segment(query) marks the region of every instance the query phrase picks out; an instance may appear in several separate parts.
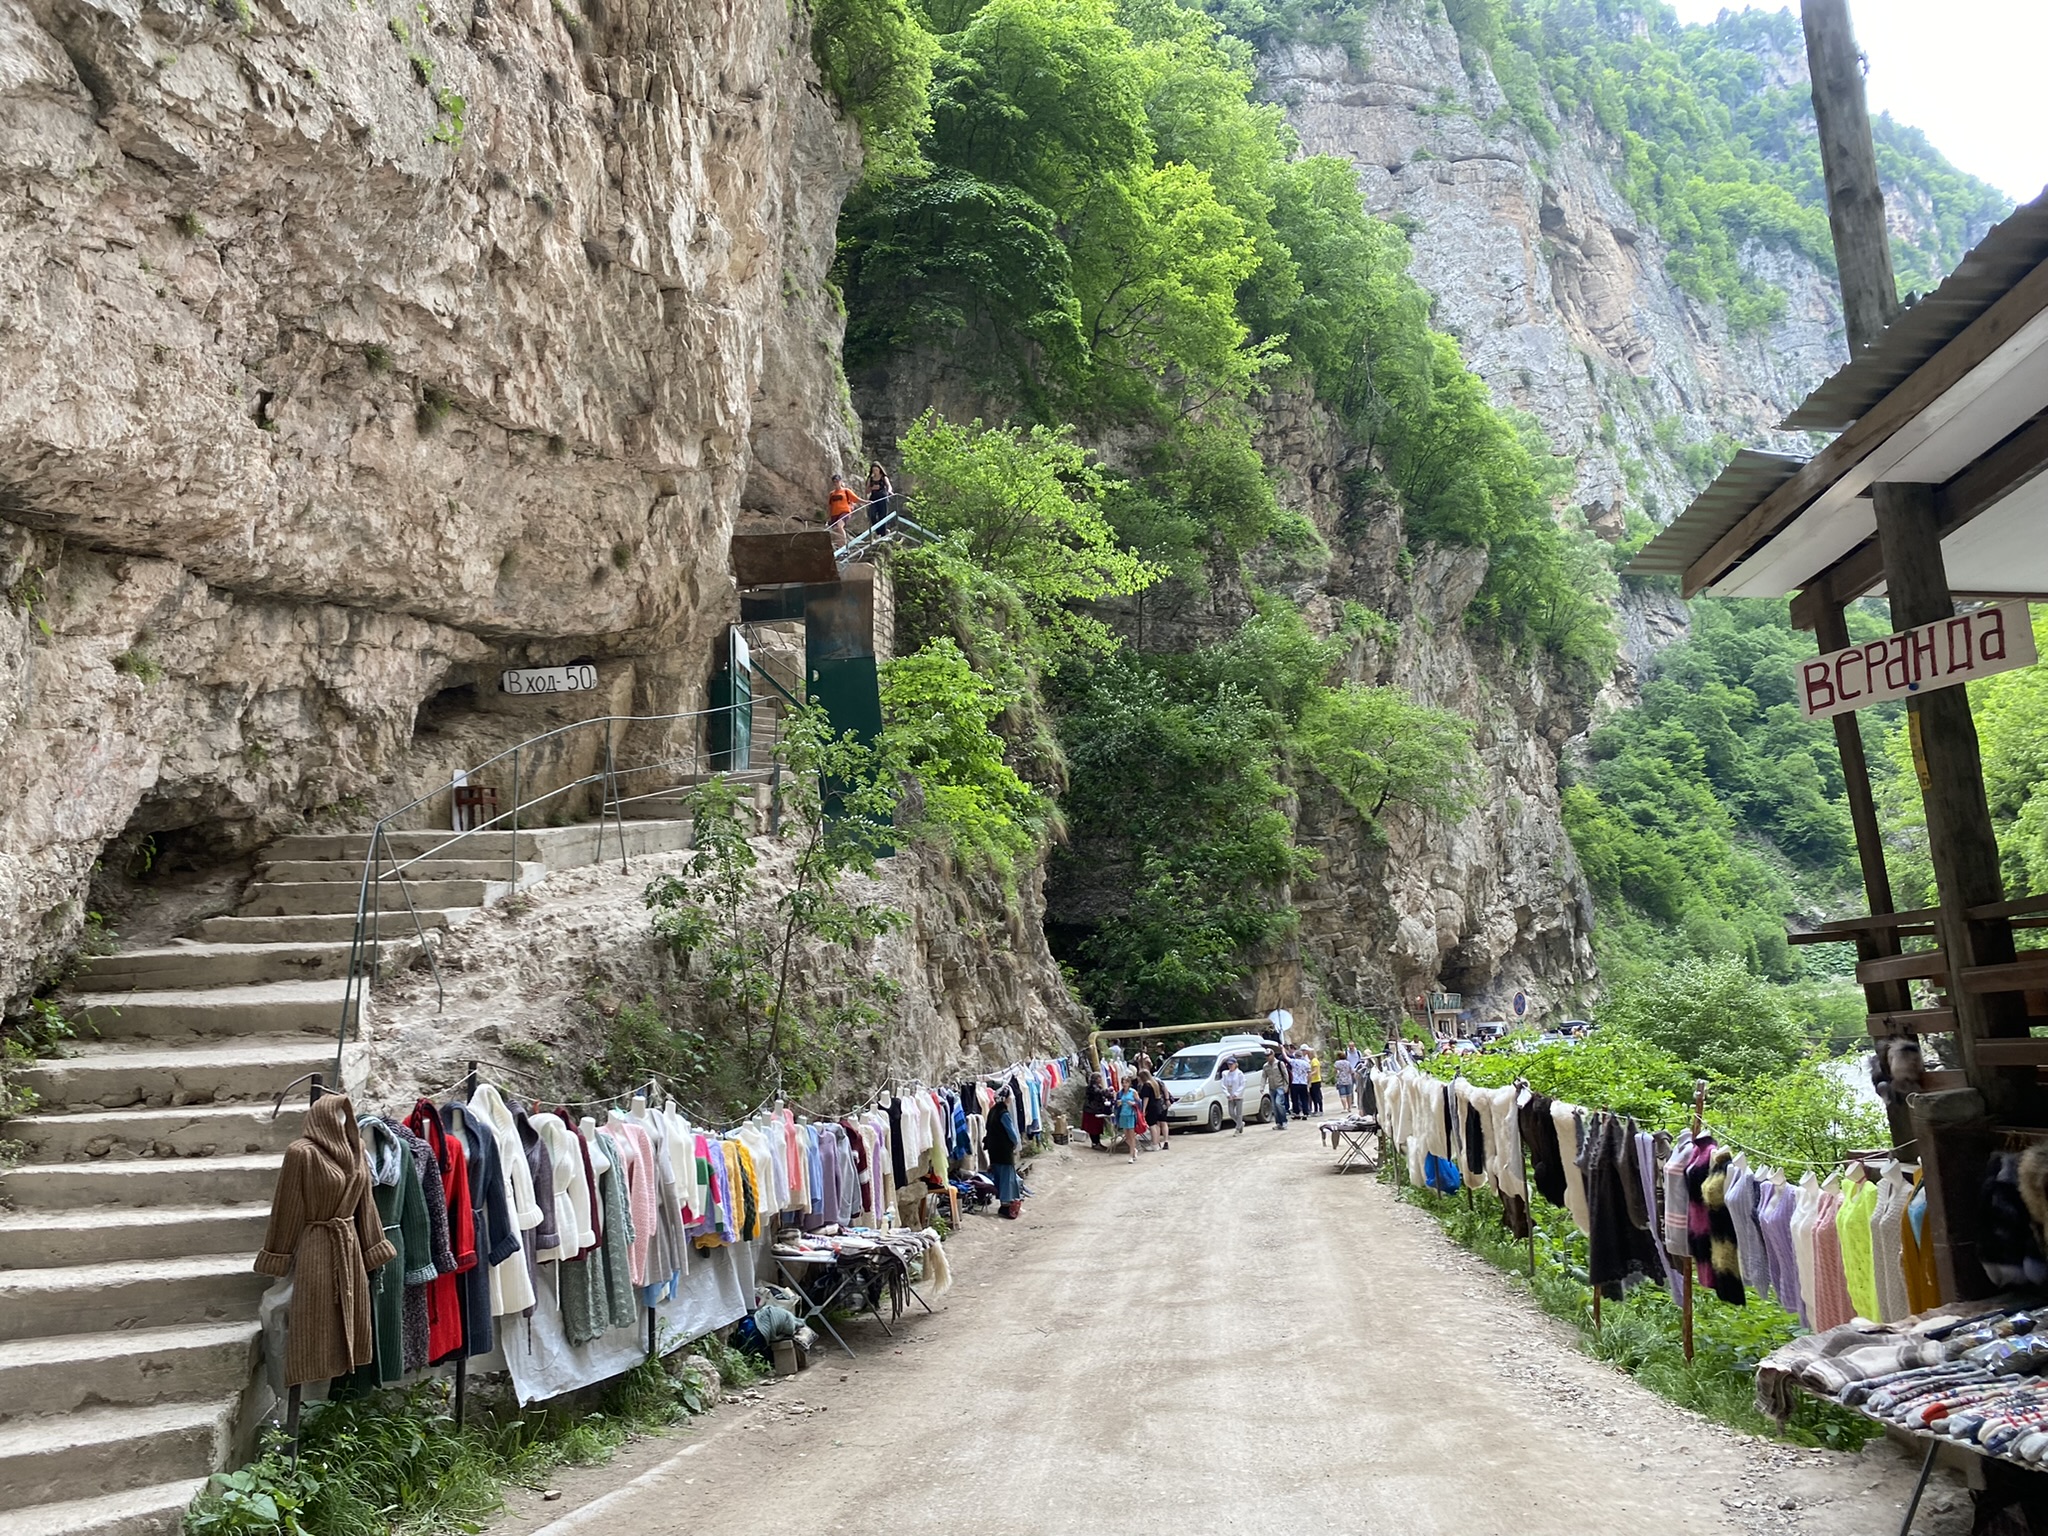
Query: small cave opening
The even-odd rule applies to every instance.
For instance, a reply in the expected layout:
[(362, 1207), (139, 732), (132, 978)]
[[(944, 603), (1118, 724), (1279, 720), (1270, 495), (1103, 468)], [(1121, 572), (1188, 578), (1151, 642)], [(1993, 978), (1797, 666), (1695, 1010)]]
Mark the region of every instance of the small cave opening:
[(118, 944), (122, 948), (152, 947), (192, 933), (205, 919), (232, 914), (253, 874), (252, 853), (267, 835), (254, 821), (206, 815), (195, 805), (145, 799), (122, 832), (104, 844), (88, 889), (84, 948), (91, 950)]
[(459, 717), (475, 714), (481, 704), (478, 689), (473, 682), (444, 687), (424, 701), (416, 712), (414, 731), (415, 736), (440, 733)]

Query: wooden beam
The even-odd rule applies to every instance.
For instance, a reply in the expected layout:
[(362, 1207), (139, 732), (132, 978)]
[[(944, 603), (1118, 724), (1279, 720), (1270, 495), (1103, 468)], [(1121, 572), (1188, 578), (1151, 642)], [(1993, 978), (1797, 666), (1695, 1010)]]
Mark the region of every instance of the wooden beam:
[(1949, 975), (1948, 958), (1940, 949), (1900, 955), (1886, 956), (1858, 962), (1856, 969), (1856, 981), (1866, 986), (1889, 981), (1926, 980), (1946, 983)]
[(1884, 204), (1865, 98), (1861, 56), (1852, 29), (1846, 0), (1802, 0), (1801, 12), (1813, 102), (1821, 149), (1830, 221), (1851, 356), (1875, 344), (1899, 311)]
[(1689, 598), (1713, 583), (1760, 544), (1779, 533), (1822, 494), (1975, 370), (2048, 306), (2048, 262), (2043, 262), (1826, 448), (1816, 455), (1685, 570), (1681, 593)]
[(1924, 1034), (1952, 1032), (1956, 1024), (1953, 1009), (1944, 1008), (1910, 1009), (1871, 1013), (1867, 1017), (1868, 1033), (1874, 1038), (1917, 1037)]
[[(2048, 469), (2048, 412), (2042, 412), (1937, 489), (1936, 502), (1944, 539)], [(1868, 593), (1883, 580), (1883, 562), (1874, 537), (1833, 563), (1793, 599), (1790, 618), (1797, 629), (1814, 630), (1820, 609), (1829, 602), (1845, 606)], [(2031, 593), (1957, 593), (1956, 597), (2048, 600)], [(1823, 650), (1840, 648), (1823, 644)]]

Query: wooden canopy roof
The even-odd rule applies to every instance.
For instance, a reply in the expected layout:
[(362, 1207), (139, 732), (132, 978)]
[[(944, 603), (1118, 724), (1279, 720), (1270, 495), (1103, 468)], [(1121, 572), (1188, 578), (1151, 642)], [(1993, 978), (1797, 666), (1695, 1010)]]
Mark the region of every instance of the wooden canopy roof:
[(1785, 423), (1789, 427), (1840, 427), (1841, 435), (1809, 460), (1745, 451), (1627, 569), (1634, 574), (1679, 574), (1685, 594), (1776, 597), (1805, 592), (1794, 616), (1809, 624), (1812, 604), (1845, 602), (1883, 588), (1870, 488), (1882, 480), (1936, 485), (1949, 587), (1958, 596), (2048, 596), (2048, 413), (2048, 192), (1996, 227), (1937, 290), (1909, 309), (1880, 338), (1816, 390)]

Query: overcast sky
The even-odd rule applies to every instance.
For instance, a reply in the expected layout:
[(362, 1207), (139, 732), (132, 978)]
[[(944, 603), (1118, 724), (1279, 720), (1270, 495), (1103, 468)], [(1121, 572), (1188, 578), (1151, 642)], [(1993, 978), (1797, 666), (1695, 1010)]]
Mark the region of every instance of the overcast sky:
[[(2048, 134), (2042, 121), (2040, 67), (2048, 55), (2048, 0), (1849, 0), (1859, 45), (1868, 60), (1867, 91), (1872, 112), (1889, 111), (1894, 119), (1922, 129), (1953, 164), (1996, 185), (2017, 201), (2030, 201), (2048, 182)], [(1684, 21), (1709, 22), (1721, 9), (1745, 9), (1726, 0), (1669, 0)], [(1796, 3), (1756, 7), (1796, 10)]]

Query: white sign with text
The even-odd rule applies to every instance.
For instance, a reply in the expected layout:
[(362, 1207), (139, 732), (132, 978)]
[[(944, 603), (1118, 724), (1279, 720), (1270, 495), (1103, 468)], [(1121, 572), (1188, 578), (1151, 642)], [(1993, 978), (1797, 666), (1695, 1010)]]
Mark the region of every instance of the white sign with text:
[(1882, 637), (1804, 662), (1799, 667), (1800, 707), (1807, 718), (1827, 717), (2032, 665), (2038, 659), (2029, 611), (2024, 602), (1990, 607)]
[(593, 665), (585, 663), (565, 666), (544, 668), (510, 669), (501, 672), (501, 690), (506, 694), (518, 696), (591, 691), (598, 687), (597, 668)]

